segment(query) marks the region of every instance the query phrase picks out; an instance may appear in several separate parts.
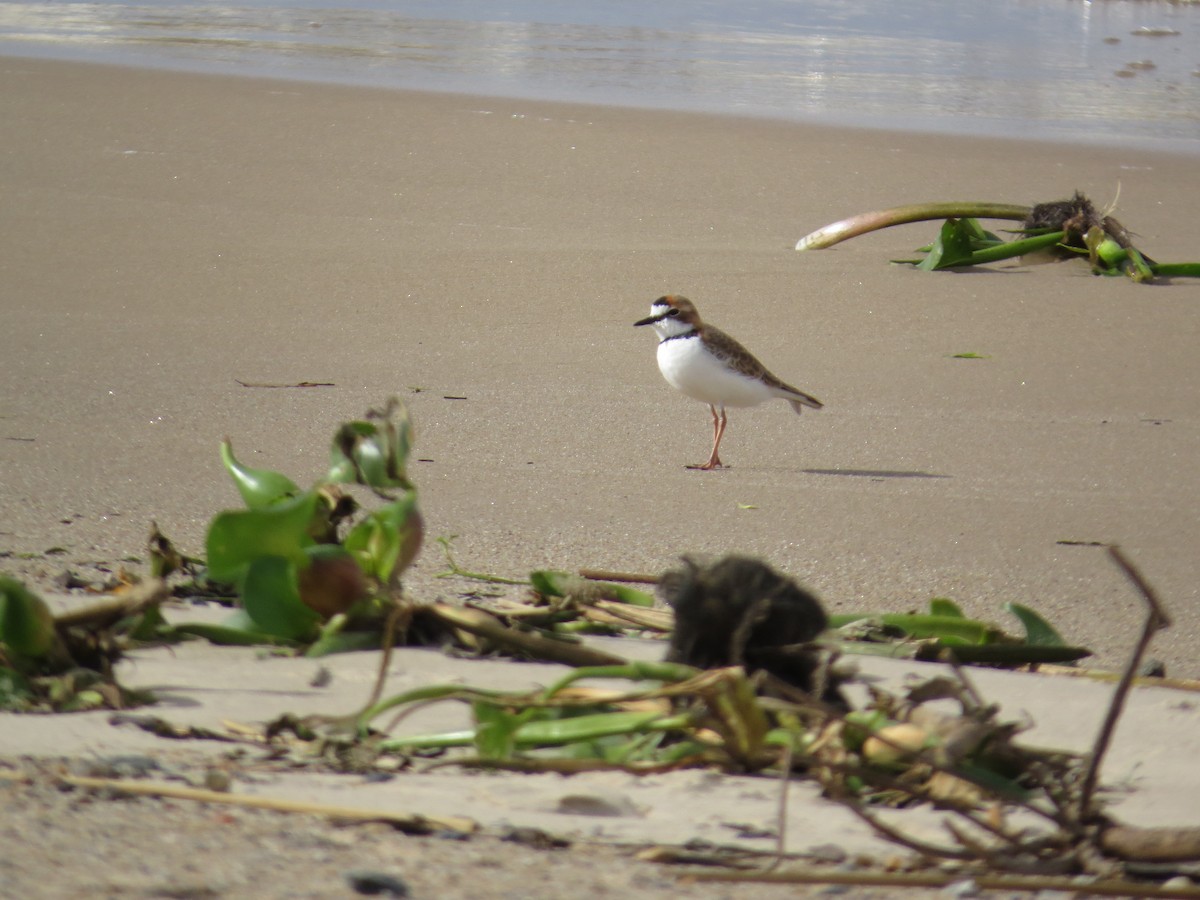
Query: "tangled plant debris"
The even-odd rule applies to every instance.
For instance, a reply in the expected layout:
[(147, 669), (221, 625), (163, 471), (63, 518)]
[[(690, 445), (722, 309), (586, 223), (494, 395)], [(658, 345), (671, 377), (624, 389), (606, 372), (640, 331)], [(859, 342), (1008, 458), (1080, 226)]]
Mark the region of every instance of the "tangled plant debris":
[[(945, 218), (936, 241), (918, 250), (926, 256), (917, 259), (895, 260), (928, 271), (975, 266), (1047, 251), (1066, 257), (1087, 256), (1095, 275), (1123, 275), (1140, 284), (1159, 278), (1200, 277), (1200, 263), (1159, 264), (1134, 245), (1129, 231), (1111, 215), (1098, 211), (1089, 199), (1077, 191), (1070, 199), (1025, 206), (1008, 204), (969, 202), (916, 204), (857, 215), (831, 224), (800, 238), (795, 250), (825, 249), (848, 239), (890, 226)], [(981, 218), (1019, 221), (1021, 238), (1007, 241), (984, 229), (977, 220)]]
[[(245, 467), (226, 440), (220, 453), (246, 507), (220, 513), (210, 523), (204, 565), (182, 556), (156, 528), (151, 539), (152, 576), (119, 598), (55, 618), (40, 599), (13, 580), (0, 580), (0, 694), (9, 709), (60, 709), (131, 706), (131, 697), (112, 680), (112, 661), (131, 643), (205, 638), (220, 643), (263, 643), (310, 655), (382, 647), (376, 683), (362, 708), (336, 717), (288, 714), (269, 723), (188, 730), (149, 716), (122, 713), (119, 720), (173, 739), (196, 737), (253, 743), (300, 764), (359, 771), (453, 765), (514, 771), (574, 773), (607, 768), (642, 774), (696, 766), (779, 778), (783, 804), (790, 778), (810, 778), (883, 837), (913, 850), (916, 860), (951, 865), (956, 877), (1036, 876), (1046, 888), (1057, 878), (1081, 874), (1133, 886), (1129, 878), (1187, 871), (1200, 856), (1200, 834), (1187, 830), (1129, 828), (1112, 819), (1097, 798), (1099, 767), (1147, 644), (1168, 619), (1154, 593), (1118, 549), (1109, 550), (1151, 609), (1092, 752), (1081, 756), (1023, 744), (1019, 727), (978, 693), (962, 664), (1021, 665), (1072, 661), (1085, 655), (1027, 606), (1007, 605), (1025, 631), (1021, 638), (966, 616), (951, 600), (936, 598), (926, 613), (827, 615), (815, 595), (752, 557), (686, 558), (661, 578), (602, 572), (603, 580), (554, 571), (531, 572), (526, 600), (462, 604), (416, 602), (405, 595), (400, 579), (419, 551), (424, 530), (415, 487), (405, 473), (413, 432), (404, 407), (395, 400), (336, 431), (329, 471), (307, 490), (276, 472)], [(546, 688), (520, 694), (454, 682), (386, 695), (386, 674), (397, 643), (435, 645), (565, 663), (575, 668)], [(854, 681), (845, 658), (857, 651), (943, 661), (951, 665), (896, 694), (870, 686), (866, 703), (850, 703), (844, 689)], [(232, 585), (239, 606), (224, 625), (166, 621), (159, 608), (177, 571), (199, 583)], [(582, 633), (669, 636), (661, 662), (634, 662), (581, 640)], [(945, 842), (911, 837), (880, 809), (929, 804), (947, 812)], [(458, 703), (470, 711), (468, 727), (422, 735), (399, 727), (411, 714), (434, 703)], [(89, 665), (97, 680), (57, 695), (40, 680), (75, 672)], [(450, 567), (444, 575), (491, 583), (516, 581), (459, 567), (447, 539), (439, 539)], [(656, 582), (665, 607), (627, 582)]]

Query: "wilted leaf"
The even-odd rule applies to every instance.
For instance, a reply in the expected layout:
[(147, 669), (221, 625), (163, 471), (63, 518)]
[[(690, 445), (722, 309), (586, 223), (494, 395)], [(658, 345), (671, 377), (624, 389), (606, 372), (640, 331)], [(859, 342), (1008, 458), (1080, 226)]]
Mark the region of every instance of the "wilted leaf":
[(406, 468), (413, 438), (411, 422), (405, 405), (393, 396), (382, 410), (374, 410), (368, 413), (368, 418), (381, 421), (381, 426), (371, 421), (354, 421), (343, 424), (334, 437), (331, 450), (331, 461), (328, 480), (337, 483), (356, 483), (369, 486), (379, 491), (391, 488), (411, 489), (412, 485), (407, 477)]
[(423, 540), (423, 520), (418, 508), (416, 490), (410, 490), (401, 498), (373, 511), (350, 532), (342, 544), (353, 555), (363, 570), (386, 585), (393, 585), (416, 557)]
[(306, 549), (307, 564), (301, 567), (297, 573), (299, 596), (305, 606), (327, 619), (339, 614), (348, 612), (353, 605), (367, 596), (368, 590), (364, 573), (353, 555), (340, 545), (332, 544), (319, 544)]

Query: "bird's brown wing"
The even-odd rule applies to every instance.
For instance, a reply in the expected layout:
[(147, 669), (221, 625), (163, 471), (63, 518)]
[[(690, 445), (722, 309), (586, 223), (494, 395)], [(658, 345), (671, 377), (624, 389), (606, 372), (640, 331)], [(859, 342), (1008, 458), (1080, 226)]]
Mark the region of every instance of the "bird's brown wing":
[(739, 373), (748, 377), (760, 379), (769, 386), (793, 395), (795, 400), (812, 408), (819, 409), (823, 404), (814, 397), (784, 382), (764, 367), (752, 353), (733, 337), (712, 325), (704, 324), (703, 329), (710, 348), (715, 355)]

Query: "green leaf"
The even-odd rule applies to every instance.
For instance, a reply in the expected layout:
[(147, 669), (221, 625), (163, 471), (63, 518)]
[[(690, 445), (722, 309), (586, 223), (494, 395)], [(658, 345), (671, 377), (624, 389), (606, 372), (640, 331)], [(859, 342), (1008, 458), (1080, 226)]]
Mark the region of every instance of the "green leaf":
[(527, 708), (518, 713), (512, 713), (503, 707), (477, 700), (472, 705), (476, 726), (474, 743), (480, 756), (485, 759), (508, 759), (512, 757), (516, 748), (516, 733), (518, 728), (529, 721), (541, 711), (535, 708)]
[(1062, 230), (1007, 242), (999, 240), (994, 234), (983, 231), (975, 219), (951, 219), (944, 221), (937, 240), (931, 246), (928, 255), (917, 264), (917, 268), (928, 271), (985, 264), (1019, 256), (1058, 244), (1064, 237)]
[(1025, 631), (1025, 642), (1030, 645), (1048, 647), (1066, 647), (1066, 643), (1058, 631), (1046, 620), (1039, 614), (1030, 608), (1021, 604), (1009, 602), (1004, 604), (1004, 608), (1019, 619)]
[(321, 617), (301, 601), (298, 584), (298, 566), (290, 559), (279, 556), (261, 556), (251, 562), (240, 584), (243, 607), (257, 628), (269, 634), (293, 640), (307, 640), (314, 636)]
[(233, 454), (231, 443), (227, 437), (221, 444), (220, 451), (222, 462), (232, 478), (247, 507), (254, 509), (265, 507), (296, 495), (301, 492), (297, 485), (284, 475), (273, 471), (248, 467), (241, 464)]
[(364, 572), (377, 578), (382, 584), (393, 585), (416, 557), (423, 539), (423, 521), (417, 505), (416, 490), (409, 490), (403, 497), (373, 511), (348, 534), (342, 545), (355, 557)]
[(550, 570), (537, 570), (530, 573), (530, 584), (537, 593), (549, 597), (565, 597), (570, 586), (570, 580), (577, 577), (565, 572)]
[(343, 424), (335, 435), (331, 451), (330, 480), (348, 483), (356, 483), (381, 487), (391, 487), (387, 474), (387, 457), (378, 428), (370, 422), (354, 421)]
[(944, 222), (930, 252), (924, 260), (918, 264), (916, 268), (927, 271), (968, 264), (972, 250), (972, 229), (966, 224), (969, 220), (950, 218)]
[(298, 565), (305, 562), (304, 549), (314, 543), (308, 532), (317, 513), (319, 498), (315, 491), (307, 491), (294, 498), (256, 509), (228, 511), (218, 514), (210, 525), (206, 542), (209, 577), (218, 582), (235, 583), (242, 578), (252, 561), (263, 556), (281, 557)]
[(935, 597), (930, 599), (929, 608), (930, 614), (940, 616), (947, 616), (965, 618), (961, 609), (955, 602), (948, 598), (940, 597)]
[(16, 655), (33, 659), (43, 658), (50, 651), (57, 640), (53, 615), (45, 602), (16, 579), (0, 575), (0, 642)]

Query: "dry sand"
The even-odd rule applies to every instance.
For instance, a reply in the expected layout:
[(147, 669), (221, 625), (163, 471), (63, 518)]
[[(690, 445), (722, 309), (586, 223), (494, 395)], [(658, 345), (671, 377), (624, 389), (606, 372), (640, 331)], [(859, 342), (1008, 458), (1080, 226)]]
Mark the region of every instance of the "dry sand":
[[(1199, 282), (1147, 287), (1092, 276), (1074, 264), (931, 275), (887, 264), (929, 240), (934, 226), (907, 226), (811, 254), (791, 251), (800, 235), (852, 212), (924, 200), (971, 199), (1026, 203), (1086, 192), (1103, 203), (1120, 190), (1119, 216), (1160, 261), (1198, 257), (1191, 215), (1200, 205), (1195, 159), (1127, 150), (835, 129), (754, 120), (218, 77), (0, 58), (0, 271), (4, 323), (0, 333), (0, 567), (46, 589), (65, 568), (113, 567), (141, 552), (152, 519), (185, 550), (200, 554), (207, 519), (238, 501), (217, 460), (217, 442), (229, 434), (243, 460), (308, 481), (322, 473), (333, 428), (394, 393), (408, 401), (418, 427), (416, 474), (430, 536), (453, 535), (463, 565), (517, 576), (539, 566), (660, 571), (684, 551), (756, 553), (811, 586), (833, 611), (921, 608), (931, 596), (952, 596), (971, 614), (1012, 625), (1001, 603), (1031, 603), (1106, 668), (1119, 668), (1143, 616), (1139, 601), (1098, 549), (1064, 542), (1118, 541), (1162, 594), (1176, 623), (1152, 648), (1176, 677), (1200, 677), (1195, 636), (1200, 621)], [(655, 369), (652, 337), (630, 327), (656, 295), (682, 292), (786, 379), (824, 400), (826, 410), (797, 419), (783, 404), (732, 412), (722, 455), (733, 468), (712, 474), (684, 470), (708, 452), (708, 410), (670, 391)], [(410, 581), (420, 596), (452, 592), (431, 542)], [(329, 382), (307, 389), (243, 387), (239, 383)]]

